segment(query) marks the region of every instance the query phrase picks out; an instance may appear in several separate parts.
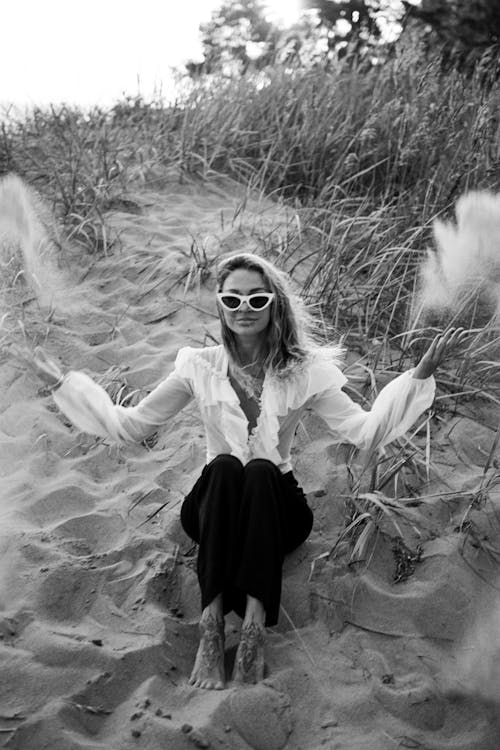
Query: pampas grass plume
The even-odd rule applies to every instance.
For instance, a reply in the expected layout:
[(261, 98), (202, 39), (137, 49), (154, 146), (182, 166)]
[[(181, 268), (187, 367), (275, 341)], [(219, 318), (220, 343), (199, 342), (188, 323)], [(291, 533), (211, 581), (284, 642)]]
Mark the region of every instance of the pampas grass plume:
[(464, 307), (464, 301), (479, 297), (488, 308), (490, 317), (497, 314), (500, 304), (500, 195), (485, 191), (473, 191), (462, 196), (456, 203), (456, 224), (435, 220), (434, 225), (434, 236), (437, 250), (430, 250), (421, 270), (420, 302), (419, 307), (425, 311), (439, 313), (448, 310), (456, 312)]
[(498, 598), (490, 603), (489, 610), (481, 612), (472, 628), (466, 635), (454, 656), (453, 660), (443, 671), (443, 676), (459, 693), (479, 696), (484, 700), (498, 704), (500, 700), (500, 602)]
[(0, 261), (2, 272), (2, 290), (10, 284), (8, 269), (17, 272), (16, 279), (22, 273), (25, 282), (31, 289), (42, 307), (50, 307), (54, 302), (55, 295), (61, 290), (62, 282), (57, 266), (57, 228), (50, 211), (36, 191), (15, 174), (8, 174), (0, 180)]

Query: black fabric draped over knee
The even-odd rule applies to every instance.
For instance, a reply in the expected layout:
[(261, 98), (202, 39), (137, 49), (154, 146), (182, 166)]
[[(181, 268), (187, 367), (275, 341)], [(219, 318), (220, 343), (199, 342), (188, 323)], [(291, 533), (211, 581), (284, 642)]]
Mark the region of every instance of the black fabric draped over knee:
[(275, 625), (278, 619), (284, 556), (302, 543), (311, 532), (313, 517), (305, 496), (291, 472), (284, 474), (271, 462), (264, 459), (254, 459), (244, 466), (236, 457), (221, 454), (208, 464), (184, 501), (181, 510), (181, 522), (186, 533), (199, 545), (197, 564), (203, 610), (218, 594), (222, 594), (224, 614), (232, 610), (243, 617), (246, 604), (246, 596), (250, 595), (262, 601), (266, 612), (266, 626)]

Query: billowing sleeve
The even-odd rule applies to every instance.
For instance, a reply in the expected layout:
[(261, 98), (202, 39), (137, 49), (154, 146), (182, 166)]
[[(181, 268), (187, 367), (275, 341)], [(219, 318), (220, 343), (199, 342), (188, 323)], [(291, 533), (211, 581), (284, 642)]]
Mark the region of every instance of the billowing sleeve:
[(104, 389), (84, 373), (72, 371), (67, 374), (61, 386), (55, 391), (53, 396), (57, 405), (73, 424), (82, 431), (102, 437), (107, 437), (118, 443), (140, 442), (177, 413), (193, 398), (191, 383), (185, 373), (190, 348), (179, 349), (173, 372), (169, 375), (147, 396), (135, 406), (127, 407), (114, 403)]
[(366, 410), (356, 403), (336, 384), (326, 388), (314, 396), (310, 403), (313, 410), (324, 419), (333, 435), (337, 441), (350, 443), (362, 449), (374, 450), (381, 447), (407, 432), (419, 417), (433, 403), (435, 392), (435, 382), (432, 376), (426, 379), (416, 379), (412, 377), (413, 370), (409, 370), (395, 378), (382, 389), (376, 398), (370, 410)]

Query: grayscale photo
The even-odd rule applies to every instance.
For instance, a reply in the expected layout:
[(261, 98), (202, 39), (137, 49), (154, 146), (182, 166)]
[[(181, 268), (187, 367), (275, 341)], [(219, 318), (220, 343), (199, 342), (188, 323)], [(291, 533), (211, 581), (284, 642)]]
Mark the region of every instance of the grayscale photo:
[(0, 748), (11, 750), (498, 750), (500, 743), (500, 18), (500, 3), (486, 0), (160, 0), (90, 0), (80, 7), (62, 0), (18, 0), (1, 7), (0, 89)]

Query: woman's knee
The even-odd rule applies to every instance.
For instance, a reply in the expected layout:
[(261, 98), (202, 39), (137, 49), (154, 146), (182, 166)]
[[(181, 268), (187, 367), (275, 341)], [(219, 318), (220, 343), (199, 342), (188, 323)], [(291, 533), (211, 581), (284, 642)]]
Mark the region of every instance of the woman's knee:
[(279, 470), (275, 464), (269, 460), (264, 458), (256, 458), (251, 460), (245, 465), (244, 470), (245, 476), (254, 475), (270, 474), (275, 475)]
[(243, 465), (237, 457), (229, 454), (219, 454), (205, 467), (205, 471), (213, 471), (220, 472), (225, 474), (230, 473), (241, 473), (243, 469)]
[(205, 468), (203, 472), (203, 484), (201, 489), (201, 493), (203, 497), (203, 504), (213, 506), (221, 503), (224, 505), (228, 497), (232, 497), (238, 490), (242, 483), (243, 477), (243, 465), (239, 459), (234, 456), (227, 454), (220, 454), (213, 459)]
[(218, 454), (207, 466), (229, 465), (233, 465), (241, 468), (242, 464), (240, 460), (236, 456), (229, 454)]
[(251, 459), (246, 465), (244, 469), (255, 467), (266, 467), (275, 471), (277, 470), (277, 466), (273, 462), (268, 459), (261, 457)]

